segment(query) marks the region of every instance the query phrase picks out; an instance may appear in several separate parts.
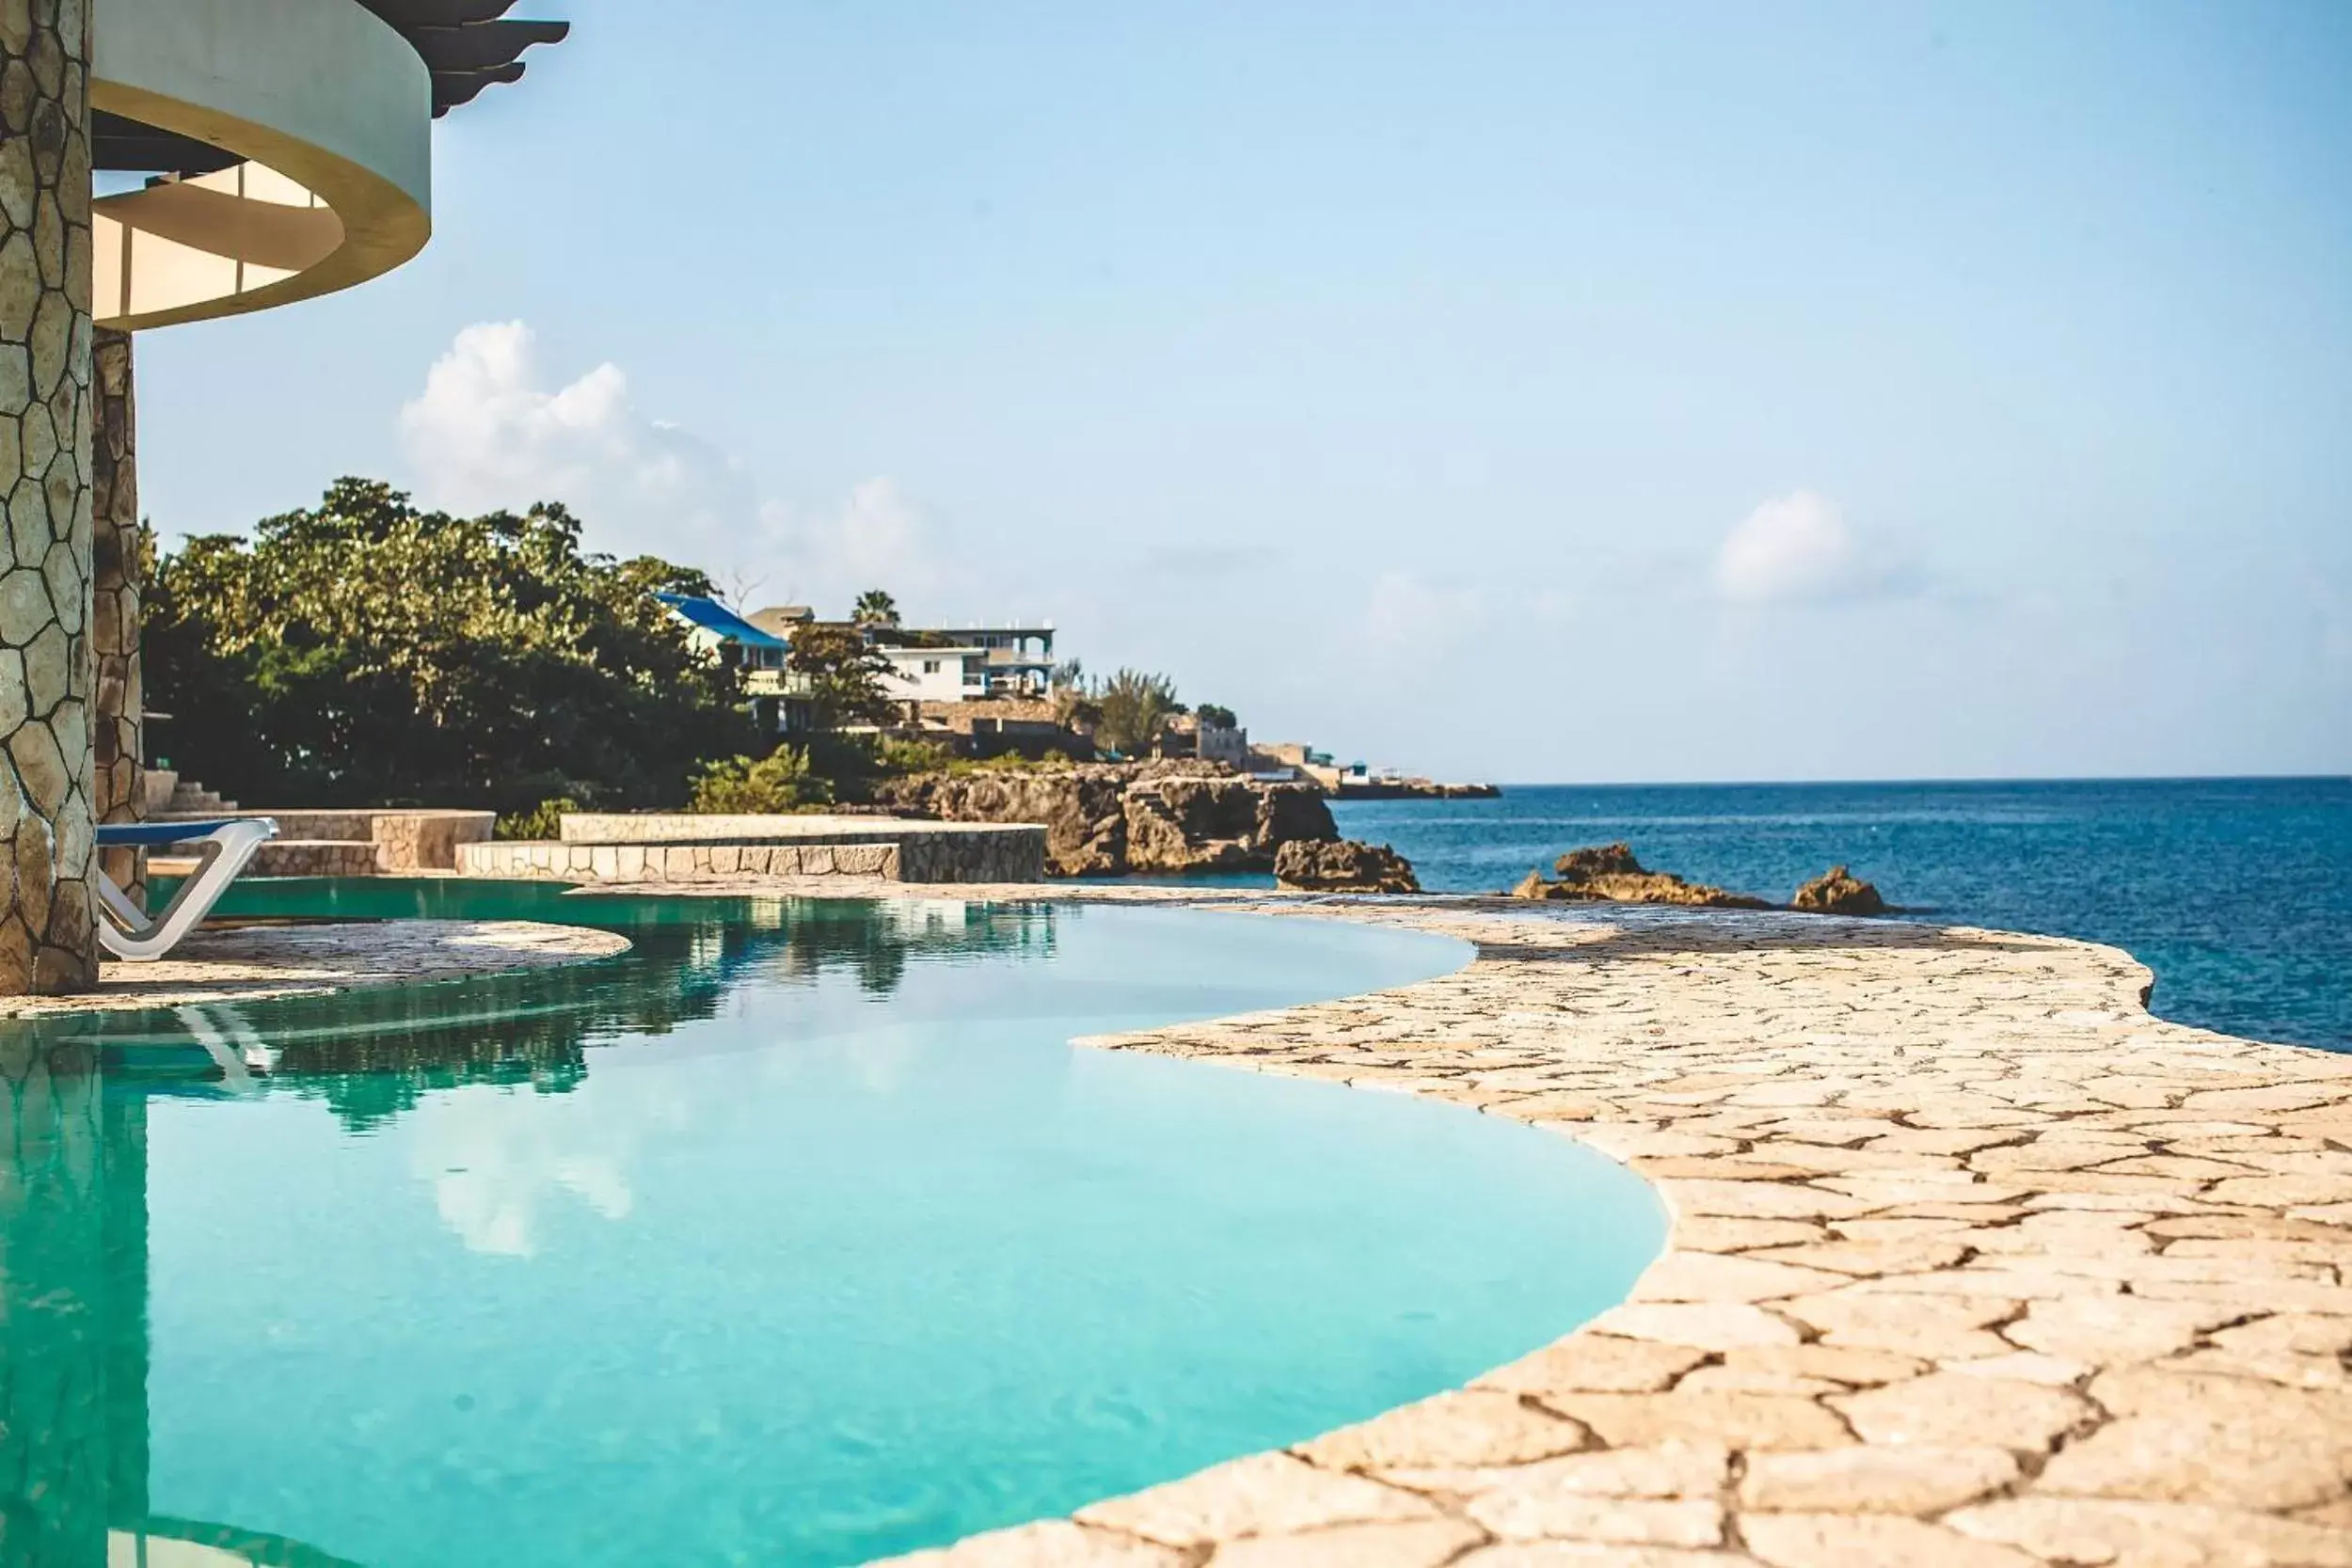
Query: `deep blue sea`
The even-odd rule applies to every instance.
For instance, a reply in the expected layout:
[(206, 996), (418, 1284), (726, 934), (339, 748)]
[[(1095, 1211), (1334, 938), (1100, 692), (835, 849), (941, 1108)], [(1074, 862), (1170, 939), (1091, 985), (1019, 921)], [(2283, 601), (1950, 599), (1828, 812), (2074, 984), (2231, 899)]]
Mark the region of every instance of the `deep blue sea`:
[(1490, 800), (1338, 802), (1333, 810), (1344, 835), (1394, 846), (1433, 892), (1498, 892), (1570, 847), (1626, 840), (1645, 866), (1780, 900), (1835, 863), (1844, 863), (1916, 918), (2092, 939), (2127, 949), (2158, 975), (2152, 1006), (2161, 1017), (2248, 1037), (2352, 1051), (2352, 779), (2306, 779), (1623, 786), (1519, 785)]

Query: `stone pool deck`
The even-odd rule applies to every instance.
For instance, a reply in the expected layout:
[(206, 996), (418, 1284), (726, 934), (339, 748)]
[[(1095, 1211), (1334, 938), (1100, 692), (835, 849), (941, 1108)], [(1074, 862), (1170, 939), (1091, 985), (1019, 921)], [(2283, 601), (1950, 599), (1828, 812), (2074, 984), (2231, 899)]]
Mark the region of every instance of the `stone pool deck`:
[(0, 1019), (34, 1019), (326, 993), (372, 986), (423, 982), (554, 966), (625, 953), (631, 944), (618, 933), (532, 922), (399, 921), (379, 923), (262, 925), (198, 930), (167, 958), (148, 963), (103, 962), (98, 991), (73, 996), (0, 998)]

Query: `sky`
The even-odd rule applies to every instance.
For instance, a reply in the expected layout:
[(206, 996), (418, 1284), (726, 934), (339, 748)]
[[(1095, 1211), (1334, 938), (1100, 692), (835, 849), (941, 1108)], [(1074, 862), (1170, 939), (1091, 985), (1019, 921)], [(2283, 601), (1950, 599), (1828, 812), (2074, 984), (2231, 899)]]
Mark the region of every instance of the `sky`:
[(141, 499), (167, 546), (310, 503), (339, 474), (379, 476), (453, 511), (564, 500), (596, 548), (701, 566), (747, 609), (891, 589), (910, 618), (1052, 621), (1063, 657), (1168, 672), (1185, 699), (1234, 707), (1254, 735), (1451, 778), (1573, 782), (2352, 772), (2352, 8), (2337, 3), (1571, 4), (1559, 0), (946, 5), (851, 0), (523, 0), (513, 14), (569, 17), (573, 36), (436, 129), (436, 237), (406, 268), (335, 297), (139, 338)]

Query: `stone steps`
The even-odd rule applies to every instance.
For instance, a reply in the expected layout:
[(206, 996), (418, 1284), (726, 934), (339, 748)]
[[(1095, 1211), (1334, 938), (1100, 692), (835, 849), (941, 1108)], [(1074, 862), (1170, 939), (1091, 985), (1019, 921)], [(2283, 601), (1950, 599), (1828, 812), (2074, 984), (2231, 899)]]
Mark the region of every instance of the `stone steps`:
[(197, 783), (171, 775), (169, 792), (159, 803), (151, 790), (148, 815), (151, 818), (190, 817), (233, 814), (238, 810), (237, 802), (227, 799)]

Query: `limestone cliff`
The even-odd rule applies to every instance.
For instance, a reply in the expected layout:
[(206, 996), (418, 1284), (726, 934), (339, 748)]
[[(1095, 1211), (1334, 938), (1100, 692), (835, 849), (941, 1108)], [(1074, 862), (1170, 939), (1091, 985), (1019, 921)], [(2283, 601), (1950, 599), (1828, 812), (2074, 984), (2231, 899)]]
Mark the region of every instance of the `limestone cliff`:
[(1152, 762), (1136, 764), (1089, 764), (1057, 768), (988, 769), (918, 774), (887, 782), (877, 790), (878, 801), (897, 811), (953, 821), (1042, 824), (1047, 830), (1047, 872), (1054, 877), (1111, 876), (1132, 872), (1266, 871), (1284, 842), (1335, 839), (1337, 830), (1318, 790), (1304, 784), (1264, 784), (1200, 762)]
[(1293, 840), (1282, 845), (1276, 856), (1275, 874), (1280, 887), (1311, 891), (1369, 894), (1408, 894), (1422, 891), (1410, 863), (1388, 846), (1375, 846), (1353, 840), (1319, 841)]
[(1272, 870), (1277, 850), (1285, 843), (1335, 839), (1336, 827), (1319, 790), (1306, 784), (1263, 784), (1244, 777), (1194, 775), (1141, 780), (1130, 785), (1124, 795), (1128, 868), (1139, 872), (1184, 872), (1200, 870)]

